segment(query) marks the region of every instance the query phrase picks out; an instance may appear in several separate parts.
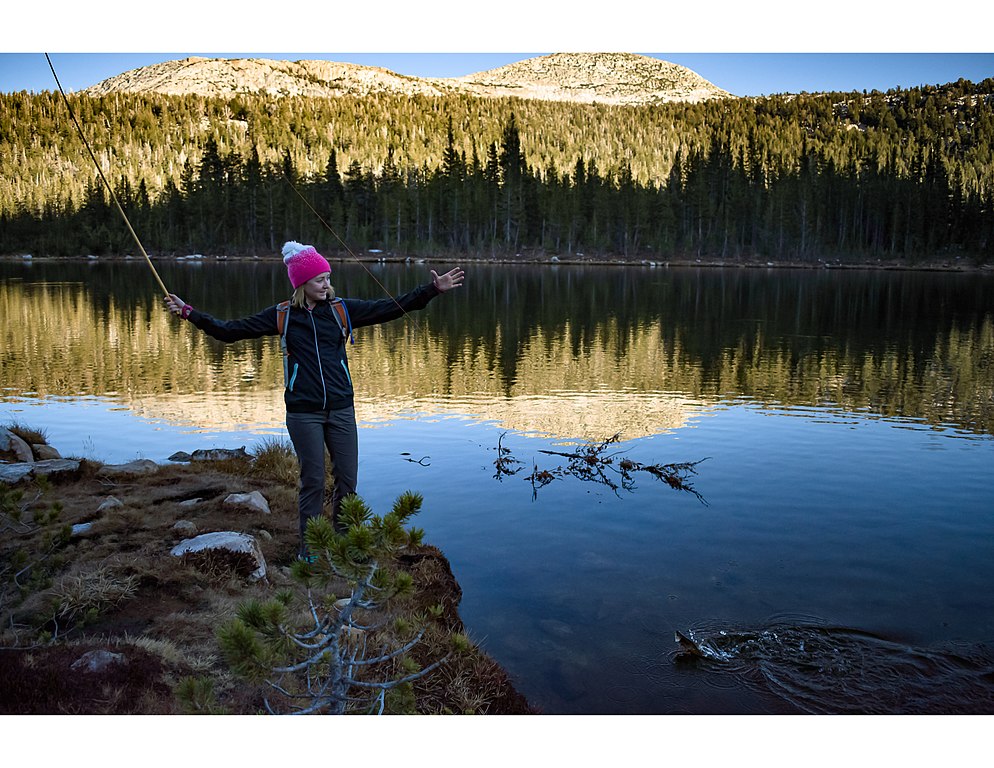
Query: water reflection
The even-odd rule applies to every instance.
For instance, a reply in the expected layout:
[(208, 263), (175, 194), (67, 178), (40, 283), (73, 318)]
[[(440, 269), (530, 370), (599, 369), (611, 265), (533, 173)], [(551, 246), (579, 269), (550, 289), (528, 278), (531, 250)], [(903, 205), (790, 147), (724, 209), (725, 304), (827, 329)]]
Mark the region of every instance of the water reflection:
[[(474, 265), (464, 290), (435, 302), (417, 321), (362, 330), (350, 356), (364, 418), (373, 423), (400, 418), (406, 412), (465, 413), (521, 431), (592, 441), (619, 432), (628, 439), (679, 428), (700, 411), (727, 399), (745, 398), (771, 406), (807, 406), (909, 418), (994, 435), (994, 280), (987, 276), (908, 273), (499, 267)], [(116, 398), (149, 418), (166, 418), (216, 428), (242, 424), (282, 424), (280, 397), (281, 359), (275, 338), (224, 346), (165, 315), (139, 263), (36, 264), (0, 264), (0, 314), (3, 318), (2, 379), (5, 395), (34, 397), (96, 395)], [(278, 301), (286, 292), (282, 266), (259, 262), (160, 265), (159, 269), (170, 288), (219, 317), (241, 316)], [(342, 265), (334, 271), (339, 293), (376, 298), (381, 290), (359, 267)], [(376, 265), (377, 279), (395, 293), (426, 279), (427, 267)]]
[[(464, 593), (460, 612), (474, 636), (508, 669), (525, 695), (548, 712), (783, 712), (784, 700), (709, 671), (670, 664), (674, 630), (705, 626), (758, 628), (769, 615), (790, 611), (929, 648), (947, 641), (986, 642), (993, 638), (994, 506), (989, 468), (994, 454), (994, 279), (985, 275), (468, 266), (466, 285), (409, 321), (360, 331), (349, 352), (364, 426), (360, 491), (374, 509), (385, 508), (405, 489), (425, 491), (421, 524), (450, 560)], [(191, 431), (217, 429), (228, 448), (251, 442), (245, 433), (282, 434), (281, 362), (275, 338), (224, 346), (165, 315), (143, 264), (37, 264), (0, 263), (0, 418), (9, 405), (31, 426), (49, 419), (95, 443), (120, 442), (132, 413), (148, 424), (134, 445), (156, 459), (206, 446), (189, 441)], [(286, 297), (286, 275), (281, 265), (262, 262), (159, 265), (166, 284), (190, 302), (224, 318), (243, 315)], [(646, 467), (707, 459), (695, 484), (708, 503), (641, 474), (634, 494), (566, 476), (541, 489), (535, 502), (525, 474), (565, 465), (578, 446), (618, 434), (625, 457)], [(396, 294), (427, 278), (428, 266), (375, 266), (377, 278)], [(336, 286), (342, 294), (375, 297), (380, 290), (358, 266), (335, 265)], [(505, 444), (526, 468), (505, 480), (494, 480), (498, 441), (507, 432)], [(168, 449), (152, 453), (144, 441), (174, 425), (185, 425)], [(58, 432), (51, 442), (73, 452), (74, 433)]]

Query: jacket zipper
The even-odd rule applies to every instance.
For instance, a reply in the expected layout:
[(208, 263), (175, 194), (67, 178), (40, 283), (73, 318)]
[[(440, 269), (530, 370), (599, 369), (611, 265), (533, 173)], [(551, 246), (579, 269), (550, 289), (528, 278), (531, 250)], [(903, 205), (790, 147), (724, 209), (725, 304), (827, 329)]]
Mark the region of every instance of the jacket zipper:
[(327, 408), (327, 390), (323, 375), (323, 367), (321, 363), (320, 351), (316, 327), (313, 316), (313, 312), (309, 310), (309, 315), (314, 336), (315, 351), (319, 369), (319, 376), (321, 380), (323, 393), (323, 403), (322, 408), (323, 410)]

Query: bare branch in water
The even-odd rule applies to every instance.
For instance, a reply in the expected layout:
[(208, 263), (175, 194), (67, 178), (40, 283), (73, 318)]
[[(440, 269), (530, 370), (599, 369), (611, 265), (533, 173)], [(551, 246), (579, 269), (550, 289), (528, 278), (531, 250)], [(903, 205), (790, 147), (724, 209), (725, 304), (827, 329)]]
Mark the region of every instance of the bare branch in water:
[(510, 455), (510, 449), (503, 447), (502, 441), (506, 434), (506, 432), (499, 437), (497, 450), (498, 456), (494, 463), (496, 468), (496, 472), (494, 478), (500, 480), (506, 475), (511, 476), (519, 472), (524, 466), (513, 466), (523, 464)]
[[(537, 497), (538, 489), (561, 477), (572, 476), (584, 481), (602, 484), (610, 488), (617, 494), (622, 490), (633, 492), (636, 486), (634, 473), (643, 472), (649, 473), (675, 490), (691, 493), (704, 505), (708, 504), (702, 495), (695, 490), (690, 480), (691, 476), (697, 474), (696, 466), (708, 458), (696, 461), (662, 464), (644, 464), (625, 458), (615, 462), (622, 451), (608, 452), (610, 447), (620, 442), (620, 432), (601, 442), (591, 442), (571, 452), (540, 450), (543, 454), (562, 457), (569, 460), (567, 464), (553, 469), (540, 469), (533, 461), (533, 473), (524, 479), (531, 481), (533, 492), (533, 500)], [(504, 433), (498, 443), (498, 454), (496, 479), (501, 479), (503, 475), (512, 475), (520, 471), (521, 467), (511, 468), (522, 463), (511, 457), (511, 451), (502, 444)]]
[(675, 490), (688, 492), (692, 494), (704, 505), (708, 507), (708, 503), (700, 493), (694, 489), (688, 478), (692, 475), (697, 475), (696, 466), (711, 457), (706, 457), (697, 461), (677, 463), (644, 465), (636, 462), (630, 462), (626, 460), (622, 462), (623, 471), (643, 471), (653, 475)]
[(538, 489), (548, 484), (558, 476), (548, 470), (539, 470), (538, 465), (533, 463), (533, 472), (527, 479), (531, 481), (533, 492), (533, 502), (537, 497)]

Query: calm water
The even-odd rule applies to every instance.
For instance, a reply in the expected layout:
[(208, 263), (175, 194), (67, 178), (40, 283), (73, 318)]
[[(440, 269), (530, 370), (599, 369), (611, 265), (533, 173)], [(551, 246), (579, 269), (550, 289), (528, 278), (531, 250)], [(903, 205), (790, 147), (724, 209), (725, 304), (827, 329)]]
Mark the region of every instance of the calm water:
[[(426, 501), (418, 523), (448, 556), (464, 593), (461, 611), (470, 633), (504, 666), (530, 701), (550, 713), (785, 713), (801, 711), (993, 711), (989, 646), (994, 629), (994, 277), (927, 273), (469, 266), (465, 289), (437, 300), (414, 319), (360, 332), (349, 356), (359, 392), (361, 494), (380, 511), (405, 489), (422, 491)], [(235, 447), (285, 435), (280, 390), (281, 363), (275, 339), (221, 346), (160, 310), (153, 280), (143, 263), (36, 264), (0, 263), (0, 423), (19, 422), (42, 429), (63, 453), (114, 462), (214, 446)], [(244, 315), (285, 297), (285, 272), (277, 262), (159, 264), (165, 284), (190, 302), (221, 317)], [(638, 471), (626, 486), (617, 471), (622, 458), (646, 464), (702, 461), (689, 478), (699, 497)], [(563, 455), (615, 436), (612, 464), (602, 482), (569, 474)], [(333, 275), (339, 294), (375, 298), (381, 291), (359, 266), (342, 264)], [(427, 278), (429, 266), (380, 265), (374, 274), (391, 292), (400, 292)], [(675, 630), (722, 649), (719, 657), (690, 662), (676, 656)], [(525, 479), (536, 468), (560, 475), (542, 488)], [(520, 462), (514, 475), (496, 473), (498, 457)]]

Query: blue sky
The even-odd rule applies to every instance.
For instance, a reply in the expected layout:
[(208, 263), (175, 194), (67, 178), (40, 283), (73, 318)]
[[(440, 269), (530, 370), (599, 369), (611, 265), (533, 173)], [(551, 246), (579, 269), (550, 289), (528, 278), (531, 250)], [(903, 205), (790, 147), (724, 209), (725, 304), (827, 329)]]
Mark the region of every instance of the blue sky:
[(133, 68), (190, 55), (230, 57), (259, 56), (280, 59), (322, 58), (383, 67), (405, 75), (456, 77), (555, 51), (620, 51), (642, 53), (687, 66), (716, 85), (740, 96), (803, 91), (886, 89), (994, 77), (994, 4), (988, 3), (955, 17), (930, 0), (905, 0), (898, 15), (889, 4), (852, 0), (836, 0), (816, 10), (792, 0), (710, 0), (702, 4), (611, 0), (565, 4), (518, 0), (503, 0), (498, 4), (474, 4), (459, 0), (436, 0), (426, 3), (392, 0), (345, 4), (322, 0), (251, 6), (179, 0), (144, 7), (133, 0), (91, 0), (85, 4), (52, 0), (43, 4), (18, 3), (6, 11), (0, 38), (0, 92), (54, 90), (55, 83), (43, 53), (49, 52), (64, 88), (77, 91)]

